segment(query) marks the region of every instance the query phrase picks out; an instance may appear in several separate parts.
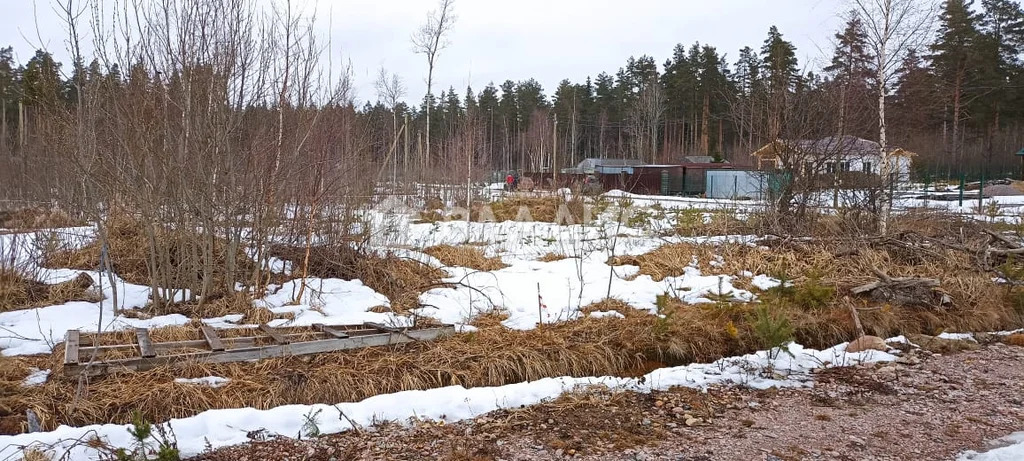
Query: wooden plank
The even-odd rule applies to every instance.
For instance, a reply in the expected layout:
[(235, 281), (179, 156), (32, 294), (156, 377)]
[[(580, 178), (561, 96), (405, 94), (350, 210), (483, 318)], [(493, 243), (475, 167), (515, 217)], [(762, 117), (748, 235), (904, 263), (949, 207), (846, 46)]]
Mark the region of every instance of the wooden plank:
[(141, 371), (172, 364), (193, 362), (210, 363), (223, 363), (258, 360), (267, 358), (316, 354), (345, 350), (431, 340), (454, 333), (455, 329), (451, 325), (443, 327), (409, 331), (402, 333), (388, 333), (346, 338), (341, 338), (236, 349), (230, 349), (220, 352), (203, 352), (147, 358), (138, 358), (96, 363), (89, 367), (78, 365), (65, 366), (65, 373), (87, 372), (92, 376), (102, 375), (117, 371)]
[(205, 339), (205, 340), (212, 351), (221, 351), (225, 350), (224, 345), (214, 328), (208, 325), (202, 325), (201, 330)]
[(397, 328), (373, 322), (364, 322), (364, 326), (374, 329), (387, 332), (396, 333), (403, 331)]
[(79, 330), (68, 330), (66, 334), (65, 343), (65, 359), (64, 363), (67, 365), (79, 364), (79, 352), (80, 334)]
[(273, 328), (266, 324), (261, 324), (258, 328), (272, 338), (276, 343), (281, 344), (289, 344), (289, 340), (287, 339)]
[(154, 349), (152, 341), (149, 334), (148, 329), (142, 328), (136, 328), (135, 331), (139, 349), (143, 358), (147, 358), (156, 357), (156, 353)]
[(327, 325), (319, 324), (312, 325), (319, 330), (335, 338), (349, 338), (350, 336), (346, 333), (340, 330)]

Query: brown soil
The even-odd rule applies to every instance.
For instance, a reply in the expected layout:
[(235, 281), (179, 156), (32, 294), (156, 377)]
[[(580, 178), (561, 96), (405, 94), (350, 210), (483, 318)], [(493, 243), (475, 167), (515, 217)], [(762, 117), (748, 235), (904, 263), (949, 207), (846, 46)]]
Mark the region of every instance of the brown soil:
[(597, 390), (565, 396), (555, 401), (521, 409), (496, 411), (467, 422), (447, 425), (417, 421), (409, 425), (382, 424), (373, 431), (349, 432), (300, 442), (282, 439), (223, 449), (193, 459), (206, 461), (372, 459), (419, 460), (544, 460), (570, 458), (586, 460), (948, 460), (967, 449), (982, 449), (985, 442), (1024, 428), (1024, 349), (995, 343), (980, 350), (942, 356), (919, 353), (921, 363), (904, 363), (830, 370), (819, 374), (814, 389), (760, 391), (720, 387), (704, 393), (682, 388), (648, 394)]

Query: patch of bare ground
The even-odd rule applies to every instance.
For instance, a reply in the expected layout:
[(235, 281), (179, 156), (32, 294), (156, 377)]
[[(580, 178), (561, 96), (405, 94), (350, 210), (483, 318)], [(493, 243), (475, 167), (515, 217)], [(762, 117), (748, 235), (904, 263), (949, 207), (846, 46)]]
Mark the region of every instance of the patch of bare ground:
[(500, 410), (455, 424), (415, 421), (407, 425), (383, 424), (370, 431), (349, 432), (303, 441), (281, 439), (222, 449), (196, 457), (195, 461), (240, 461), (264, 459), (326, 461), (331, 459), (460, 460), (544, 460), (569, 458), (585, 460), (933, 460), (952, 459), (963, 450), (982, 448), (984, 441), (1024, 429), (1024, 349), (997, 343), (978, 350), (949, 355), (911, 354), (900, 363), (833, 369), (817, 374), (814, 388), (762, 391), (734, 388), (712, 388), (707, 393), (683, 388), (645, 394), (594, 389), (568, 394), (554, 401), (520, 409)]

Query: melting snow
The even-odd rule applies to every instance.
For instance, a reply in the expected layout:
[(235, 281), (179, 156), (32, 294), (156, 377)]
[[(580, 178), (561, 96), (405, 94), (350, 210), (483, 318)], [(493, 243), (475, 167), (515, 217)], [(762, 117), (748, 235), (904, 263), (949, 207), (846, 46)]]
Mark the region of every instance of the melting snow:
[[(714, 385), (742, 385), (760, 389), (775, 387), (805, 387), (813, 385), (812, 371), (819, 368), (896, 360), (896, 356), (876, 351), (845, 353), (846, 343), (820, 351), (792, 344), (783, 350), (764, 351), (740, 357), (725, 358), (712, 363), (660, 369), (639, 378), (597, 377), (572, 378), (568, 377), (550, 378), (496, 387), (465, 388), (460, 386), (377, 395), (358, 402), (333, 405), (289, 405), (263, 410), (249, 408), (212, 410), (190, 417), (169, 421), (183, 456), (196, 455), (208, 447), (216, 448), (249, 442), (247, 433), (260, 430), (284, 436), (300, 433), (309, 415), (319, 414), (316, 423), (321, 433), (335, 433), (351, 429), (350, 420), (362, 426), (383, 420), (405, 421), (413, 417), (451, 422), (468, 419), (494, 410), (536, 404), (576, 389), (596, 385), (627, 391), (647, 392), (679, 386), (703, 389)], [(25, 446), (47, 447), (62, 459), (79, 460), (99, 459), (99, 453), (74, 442), (91, 433), (101, 437), (114, 447), (130, 447), (133, 442), (125, 425), (106, 424), (81, 427), (62, 426), (52, 432), (0, 436), (0, 459), (11, 458)], [(201, 380), (214, 380), (218, 378), (208, 377)]]

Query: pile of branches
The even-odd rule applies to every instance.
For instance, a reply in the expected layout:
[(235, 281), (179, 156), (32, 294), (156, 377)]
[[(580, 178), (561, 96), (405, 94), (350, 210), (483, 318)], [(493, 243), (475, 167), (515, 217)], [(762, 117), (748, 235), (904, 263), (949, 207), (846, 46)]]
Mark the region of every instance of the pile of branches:
[(967, 218), (936, 212), (906, 214), (896, 218), (890, 234), (882, 236), (858, 232), (823, 234), (811, 236), (768, 236), (760, 240), (760, 244), (774, 249), (793, 250), (809, 255), (825, 251), (838, 261), (850, 258), (843, 271), (849, 294), (875, 303), (937, 310), (951, 308), (960, 300), (950, 293), (963, 291), (962, 274), (988, 274), (1004, 287), (1024, 286), (1024, 238), (1011, 231), (1004, 232), (995, 226)]

